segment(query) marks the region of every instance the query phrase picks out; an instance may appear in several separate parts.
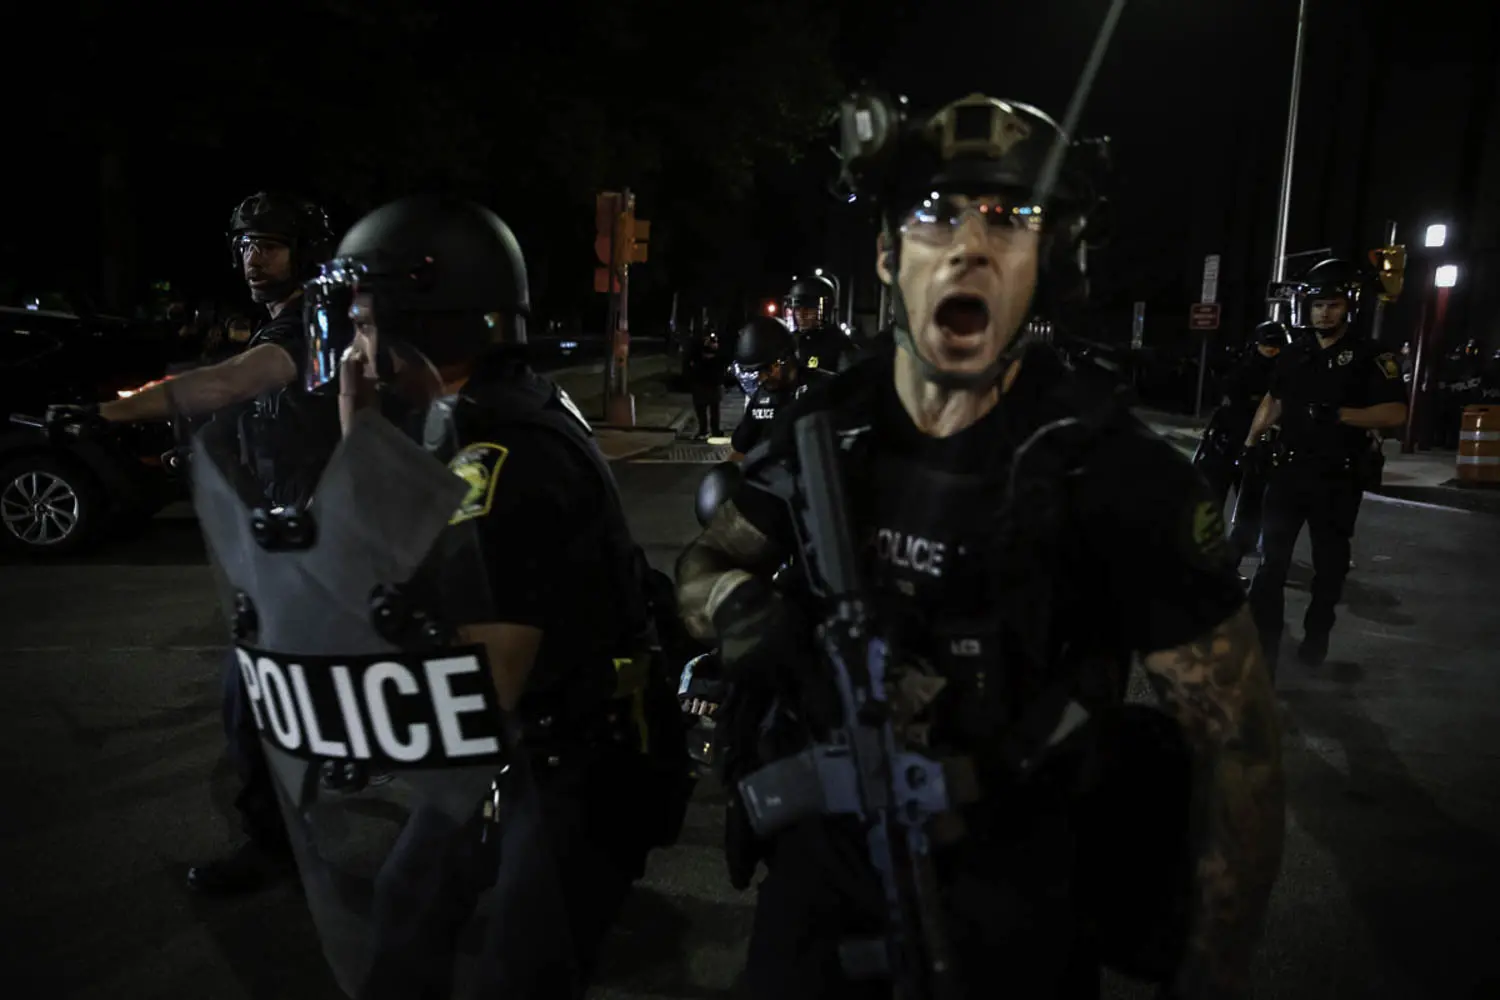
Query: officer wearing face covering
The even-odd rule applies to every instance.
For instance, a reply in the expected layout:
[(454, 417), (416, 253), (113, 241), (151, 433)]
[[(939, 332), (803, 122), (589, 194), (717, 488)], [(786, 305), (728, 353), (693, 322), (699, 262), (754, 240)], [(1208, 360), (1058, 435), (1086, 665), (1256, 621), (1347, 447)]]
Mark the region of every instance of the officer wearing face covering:
[(745, 410), (731, 438), (731, 460), (738, 461), (766, 436), (779, 410), (792, 401), (804, 385), (797, 352), (797, 345), (792, 333), (781, 321), (771, 317), (757, 316), (744, 326), (737, 335), (730, 370), (745, 395)]
[[(715, 639), (737, 700), (720, 710), (730, 799), (730, 872), (740, 886), (764, 860), (747, 970), (751, 995), (769, 999), (889, 996), (893, 979), (906, 996), (990, 997), (999, 983), (1027, 998), (1095, 996), (1103, 963), (1161, 982), (1182, 997), (1245, 995), (1252, 954), (1279, 859), (1284, 825), (1274, 701), (1214, 500), (1186, 460), (1115, 401), (1078, 383), (1053, 349), (1018, 336), (1035, 305), (1050, 305), (1077, 265), (1098, 198), (1057, 123), (1037, 108), (976, 93), (921, 117), (879, 94), (857, 94), (843, 106), (845, 179), (882, 210), (878, 273), (894, 300), (893, 348), (807, 390), (744, 461), (744, 482), (678, 562), (678, 603), (694, 634)], [(851, 755), (891, 761), (887, 791), (861, 793), (865, 806), (899, 795), (901, 821), (851, 816), (848, 786), (832, 783)], [(833, 553), (812, 514), (842, 516), (869, 596), (825, 602)], [(841, 635), (882, 639), (859, 647), (884, 670), (881, 692), (854, 709), (841, 693), (875, 667), (836, 669), (829, 645)], [(1161, 695), (1164, 711), (1121, 704), (1131, 657), (1138, 655)], [(785, 600), (769, 578), (790, 555), (818, 585)], [(807, 428), (832, 424), (820, 465), (808, 466)], [(1204, 824), (1190, 823), (1190, 802), (1236, 801)], [(832, 475), (843, 483), (839, 509), (818, 484)], [(1064, 152), (1060, 176), (1044, 166)]]
[(1277, 361), (1268, 393), (1261, 401), (1245, 443), (1252, 448), (1267, 429), (1279, 424), (1281, 434), (1273, 447), (1264, 500), (1262, 537), (1263, 559), (1250, 589), (1250, 601), (1268, 660), (1275, 668), (1284, 627), (1284, 591), (1296, 541), (1304, 523), (1309, 529), (1314, 575), (1297, 656), (1306, 666), (1320, 666), (1326, 658), (1337, 606), (1350, 565), (1351, 542), (1362, 492), (1371, 485), (1380, 453), (1372, 448), (1370, 432), (1403, 425), (1408, 410), (1397, 356), (1349, 334), (1361, 293), (1360, 275), (1352, 265), (1337, 259), (1321, 262), (1309, 271), (1294, 299), (1294, 324), (1305, 332)]

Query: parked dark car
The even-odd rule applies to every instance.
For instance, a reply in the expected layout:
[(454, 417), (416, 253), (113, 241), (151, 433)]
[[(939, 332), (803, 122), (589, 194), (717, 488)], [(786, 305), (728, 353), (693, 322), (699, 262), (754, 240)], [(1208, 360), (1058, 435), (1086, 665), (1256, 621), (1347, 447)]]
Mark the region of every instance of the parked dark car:
[(101, 402), (125, 396), (167, 375), (171, 345), (160, 332), (140, 323), (107, 317), (82, 317), (71, 313), (0, 307), (0, 545), (37, 556), (73, 552), (114, 531), (142, 522), (173, 500), (186, 496), (184, 478), (169, 459), (176, 443), (169, 424), (114, 425), (96, 434), (53, 438), (39, 426), (48, 404)]

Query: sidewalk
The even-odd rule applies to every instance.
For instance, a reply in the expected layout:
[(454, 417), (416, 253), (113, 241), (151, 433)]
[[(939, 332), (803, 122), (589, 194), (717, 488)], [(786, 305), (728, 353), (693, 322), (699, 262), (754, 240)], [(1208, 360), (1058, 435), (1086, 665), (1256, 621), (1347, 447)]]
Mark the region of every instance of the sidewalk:
[[(1457, 480), (1455, 453), (1450, 451), (1432, 451), (1402, 454), (1398, 440), (1388, 439), (1385, 443), (1386, 462), (1378, 495), (1394, 499), (1482, 513), (1500, 513), (1500, 487), (1462, 484)], [(1135, 413), (1155, 431), (1189, 455), (1197, 446), (1207, 419), (1136, 408)]]
[(603, 374), (606, 363), (600, 362), (552, 372), (551, 377), (566, 391), (593, 425), (600, 450), (609, 461), (623, 461), (672, 444), (684, 426), (692, 420), (692, 407), (689, 395), (668, 391), (667, 380), (679, 364), (677, 359), (664, 354), (631, 359), (629, 369), (629, 390), (635, 398), (635, 424), (632, 428), (602, 423)]

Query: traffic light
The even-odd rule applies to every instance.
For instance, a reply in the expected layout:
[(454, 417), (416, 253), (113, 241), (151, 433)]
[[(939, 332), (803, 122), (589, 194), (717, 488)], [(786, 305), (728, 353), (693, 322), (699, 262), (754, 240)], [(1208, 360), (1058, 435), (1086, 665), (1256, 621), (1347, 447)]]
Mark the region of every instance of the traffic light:
[(1406, 263), (1406, 248), (1402, 245), (1391, 245), (1369, 251), (1369, 259), (1376, 269), (1381, 286), (1378, 298), (1384, 302), (1393, 302), (1398, 298), (1402, 290)]

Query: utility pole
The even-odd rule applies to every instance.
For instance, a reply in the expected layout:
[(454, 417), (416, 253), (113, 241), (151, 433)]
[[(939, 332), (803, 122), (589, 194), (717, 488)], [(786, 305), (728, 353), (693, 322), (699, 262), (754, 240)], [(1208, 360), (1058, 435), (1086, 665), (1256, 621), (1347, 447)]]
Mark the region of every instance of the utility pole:
[[(1285, 255), (1292, 188), (1294, 156), (1305, 44), (1307, 0), (1299, 0), (1298, 17), (1294, 60), (1282, 171), (1282, 178), (1273, 256), (1272, 283), (1281, 283), (1285, 276)], [(1268, 319), (1280, 319), (1280, 301), (1271, 298), (1268, 302)]]
[(629, 267), (631, 263), (645, 263), (648, 256), (649, 221), (635, 219), (634, 196), (627, 187), (623, 192), (601, 192), (596, 197), (596, 257), (603, 266), (595, 269), (595, 290), (608, 296), (607, 316), (604, 337), (609, 352), (603, 372), (603, 417), (606, 423), (632, 427), (635, 423), (634, 400), (628, 389), (629, 327), (628, 311)]

